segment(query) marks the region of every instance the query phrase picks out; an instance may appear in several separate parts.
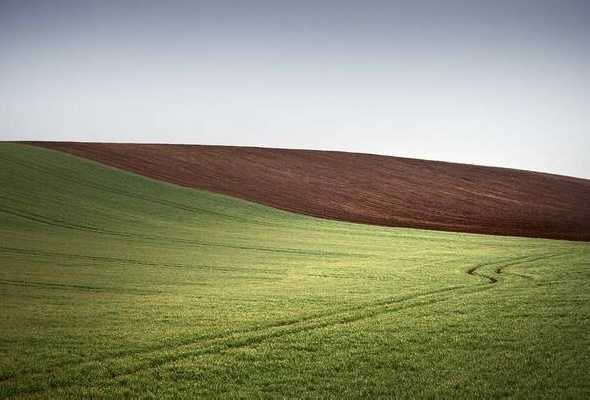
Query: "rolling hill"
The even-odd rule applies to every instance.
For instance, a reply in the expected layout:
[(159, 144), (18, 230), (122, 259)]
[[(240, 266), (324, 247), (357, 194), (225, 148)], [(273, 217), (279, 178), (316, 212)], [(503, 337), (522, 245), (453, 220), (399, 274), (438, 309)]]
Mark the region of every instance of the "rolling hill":
[(129, 144), (54, 142), (34, 142), (33, 145), (69, 153), (153, 178), (184, 186), (228, 195), (289, 211), (324, 218), (388, 226), (408, 227), (465, 232), (590, 241), (590, 180), (518, 170), (364, 154), (337, 152), (218, 146)]
[(0, 399), (58, 399), (330, 398), (589, 398), (590, 384), (586, 376), (590, 366), (590, 244), (582, 242), (480, 235), (366, 225), (309, 217), (218, 194), (169, 184), (60, 152), (19, 144), (0, 142)]

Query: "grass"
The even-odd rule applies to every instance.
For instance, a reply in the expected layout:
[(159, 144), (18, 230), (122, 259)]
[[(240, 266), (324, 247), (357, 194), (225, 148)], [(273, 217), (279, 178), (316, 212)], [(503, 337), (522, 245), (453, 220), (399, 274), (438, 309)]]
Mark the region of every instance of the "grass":
[(0, 398), (268, 398), (505, 398), (589, 398), (590, 390), (590, 244), (584, 243), (376, 227), (305, 217), (206, 192), (176, 187), (56, 152), (21, 145), (0, 143)]

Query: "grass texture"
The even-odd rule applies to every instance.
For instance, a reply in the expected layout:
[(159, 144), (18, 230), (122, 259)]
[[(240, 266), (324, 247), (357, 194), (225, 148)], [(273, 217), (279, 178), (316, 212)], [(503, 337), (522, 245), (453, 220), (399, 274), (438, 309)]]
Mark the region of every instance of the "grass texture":
[(0, 398), (130, 398), (177, 399), (208, 398), (590, 398), (590, 243), (571, 242), (377, 227), (304, 217), (216, 194), (169, 185), (53, 151), (18, 144), (0, 143)]

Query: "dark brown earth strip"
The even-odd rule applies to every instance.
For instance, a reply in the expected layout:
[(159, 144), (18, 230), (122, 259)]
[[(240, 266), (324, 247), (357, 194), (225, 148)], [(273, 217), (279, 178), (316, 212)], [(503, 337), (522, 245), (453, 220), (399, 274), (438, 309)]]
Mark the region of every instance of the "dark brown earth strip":
[(380, 225), (421, 228), (452, 231), (590, 241), (590, 180), (528, 171), (355, 153), (220, 146), (49, 142), (35, 142), (29, 144), (65, 152), (153, 178), (188, 187), (203, 189), (252, 201), (289, 211), (325, 218)]

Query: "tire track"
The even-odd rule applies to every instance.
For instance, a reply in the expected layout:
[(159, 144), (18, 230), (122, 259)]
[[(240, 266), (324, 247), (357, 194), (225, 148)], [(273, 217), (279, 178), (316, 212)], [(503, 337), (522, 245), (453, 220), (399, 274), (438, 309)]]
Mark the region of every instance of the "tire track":
[(505, 272), (505, 269), (509, 267), (526, 263), (548, 259), (554, 257), (566, 255), (568, 253), (546, 253), (536, 256), (532, 255), (518, 257), (510, 259), (477, 265), (467, 270), (467, 274), (483, 278), (488, 281), (489, 284), (494, 284), (498, 282), (498, 277), (481, 272), (481, 269), (485, 267), (495, 266), (496, 264), (500, 264), (494, 271), (496, 275), (507, 274), (518, 276), (523, 278), (534, 279), (530, 277), (522, 274)]
[(509, 267), (530, 262), (538, 261), (567, 255), (569, 253), (552, 253), (554, 254), (549, 253), (549, 254), (545, 256), (541, 256), (534, 258), (521, 262), (514, 264), (509, 264), (501, 266), (495, 269), (495, 273), (499, 275), (502, 274), (516, 276), (524, 279), (531, 280), (535, 280), (535, 278), (531, 276), (515, 272), (508, 272), (504, 270)]
[(63, 260), (76, 261), (81, 260), (99, 263), (124, 264), (136, 266), (140, 266), (166, 268), (201, 268), (227, 270), (226, 268), (203, 264), (183, 264), (159, 262), (152, 262), (120, 257), (92, 256), (54, 252), (39, 250), (25, 249), (0, 246), (0, 254), (7, 254), (39, 257), (55, 257)]
[[(464, 294), (476, 293), (490, 288), (486, 286), (477, 285), (475, 286), (460, 286), (445, 288), (396, 299), (387, 299), (372, 303), (350, 307), (333, 312), (286, 321), (252, 329), (239, 330), (215, 336), (204, 337), (177, 346), (169, 347), (165, 345), (146, 351), (129, 352), (119, 356), (99, 358), (74, 365), (64, 363), (49, 370), (30, 373), (24, 377), (22, 372), (3, 379), (0, 384), (14, 395), (35, 393), (43, 391), (78, 386), (73, 381), (88, 379), (94, 381), (98, 379), (112, 379), (156, 368), (168, 363), (199, 355), (219, 353), (229, 349), (242, 347), (262, 342), (271, 338), (280, 337), (355, 322), (391, 312), (447, 300), (454, 297), (457, 291)], [(36, 383), (43, 382), (47, 387), (30, 388), (26, 391), (17, 391), (16, 382), (24, 379)], [(46, 376), (59, 372), (59, 376)], [(447, 292), (448, 296), (436, 297)], [(78, 378), (72, 380), (72, 374)]]
[[(482, 268), (502, 264), (496, 270), (503, 271), (506, 267), (556, 256), (563, 254), (546, 254), (539, 256), (521, 256), (477, 265), (467, 270), (467, 274), (487, 279), (490, 285), (458, 286), (444, 288), (395, 299), (391, 298), (308, 317), (284, 321), (252, 329), (238, 330), (218, 335), (200, 337), (175, 346), (163, 345), (147, 350), (132, 351), (112, 356), (102, 357), (76, 364), (64, 363), (42, 371), (21, 371), (0, 381), (0, 385), (13, 395), (29, 394), (51, 390), (56, 390), (85, 385), (78, 383), (80, 379), (89, 379), (93, 382), (102, 379), (114, 379), (119, 380), (127, 376), (149, 371), (183, 359), (211, 354), (217, 354), (228, 350), (245, 347), (261, 343), (267, 340), (356, 322), (392, 312), (434, 304), (465, 295), (476, 294), (494, 287), (498, 279), (480, 272)], [(19, 391), (15, 384), (18, 377), (46, 383), (45, 387), (32, 387), (25, 391)], [(72, 379), (72, 372), (77, 379)]]
[[(204, 355), (221, 353), (229, 350), (246, 347), (258, 344), (270, 339), (293, 335), (341, 325), (345, 325), (368, 319), (389, 313), (438, 303), (456, 297), (456, 293), (454, 294), (408, 304), (402, 304), (396, 307), (390, 307), (395, 303), (390, 303), (376, 310), (370, 310), (364, 313), (358, 315), (346, 316), (335, 321), (329, 321), (319, 320), (312, 324), (301, 326), (294, 326), (287, 329), (274, 331), (246, 338), (240, 337), (230, 342), (199, 349), (197, 351), (178, 354), (173, 354), (171, 357), (155, 360), (146, 366), (128, 370), (121, 373), (113, 374), (113, 378), (119, 380), (125, 377), (150, 370), (156, 369), (165, 365), (191, 357)], [(473, 287), (460, 294), (464, 295), (478, 293), (489, 289), (489, 287)]]
[[(392, 303), (401, 302), (452, 290), (463, 288), (463, 286), (455, 286), (457, 287), (444, 288), (408, 296), (396, 298), (383, 299), (376, 302), (372, 302), (343, 308), (330, 312), (315, 314), (301, 318), (279, 321), (259, 327), (235, 330), (217, 335), (208, 335), (197, 337), (190, 337), (186, 340), (175, 343), (173, 349), (178, 349), (184, 346), (189, 346), (202, 341), (224, 339), (239, 334), (246, 334), (263, 330), (292, 325), (302, 322), (335, 316), (342, 313), (361, 310), (367, 308), (380, 306)], [(89, 361), (85, 361), (78, 364), (83, 364), (96, 361), (111, 361), (126, 356), (154, 352), (161, 350), (168, 349), (171, 343), (167, 343), (142, 350), (125, 352), (110, 356), (95, 358)], [(51, 370), (46, 370), (43, 372), (51, 372)], [(30, 372), (36, 372), (32, 369)]]
[(513, 258), (497, 261), (486, 263), (479, 264), (468, 269), (466, 273), (472, 276), (483, 278), (483, 279), (488, 281), (489, 284), (494, 284), (498, 282), (497, 278), (491, 275), (480, 272), (482, 268), (493, 266), (497, 264), (502, 264), (508, 262), (514, 262), (523, 261), (531, 257), (529, 256), (521, 256), (519, 257)]
[(148, 295), (153, 295), (161, 293), (161, 291), (129, 288), (104, 287), (87, 285), (65, 284), (48, 282), (44, 282), (16, 280), (0, 279), (0, 285), (4, 285), (22, 287), (28, 287), (51, 290), (73, 290), (77, 291), (110, 293), (125, 294)]
[[(141, 350), (97, 358), (72, 365), (72, 363), (62, 363), (46, 370), (24, 372), (27, 376), (23, 376), (23, 371), (1, 380), (0, 384), (10, 391), (10, 383), (21, 377), (31, 379), (35, 382), (46, 382), (49, 388), (32, 388), (27, 391), (19, 391), (14, 385), (15, 395), (40, 392), (50, 390), (69, 388), (78, 385), (64, 370), (69, 370), (82, 379), (94, 374), (93, 381), (99, 379), (116, 379), (154, 369), (173, 362), (192, 357), (218, 353), (231, 349), (257, 344), (269, 339), (340, 325), (348, 324), (391, 312), (437, 303), (454, 298), (458, 295), (475, 294), (494, 287), (493, 285), (480, 285), (471, 286), (455, 286), (426, 292), (400, 298), (391, 298), (307, 317), (279, 322), (261, 327), (233, 331), (219, 335), (207, 335), (171, 346), (162, 345), (146, 350)], [(478, 271), (482, 268), (502, 264), (506, 266), (533, 260), (531, 256), (521, 256), (477, 265), (466, 272), (470, 275), (484, 277), (491, 283), (498, 283), (497, 279), (492, 280), (485, 274)], [(60, 376), (46, 376), (60, 372)], [(117, 369), (117, 365), (123, 365), (125, 367)]]

